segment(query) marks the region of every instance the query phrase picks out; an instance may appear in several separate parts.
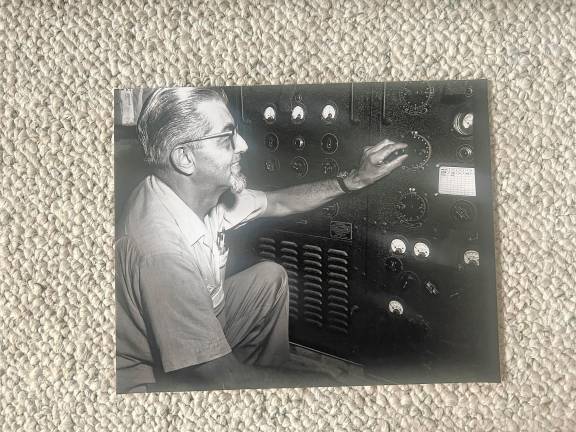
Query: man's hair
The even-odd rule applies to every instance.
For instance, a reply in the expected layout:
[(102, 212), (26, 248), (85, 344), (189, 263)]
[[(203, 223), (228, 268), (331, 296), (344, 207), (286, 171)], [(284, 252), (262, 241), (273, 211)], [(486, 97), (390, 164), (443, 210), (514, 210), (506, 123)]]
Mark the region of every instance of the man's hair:
[(137, 126), (139, 139), (144, 151), (145, 163), (157, 168), (163, 168), (168, 166), (171, 152), (177, 144), (198, 138), (208, 133), (212, 126), (206, 117), (197, 110), (200, 103), (210, 101), (220, 101), (226, 105), (228, 101), (224, 91), (206, 88), (197, 88), (181, 87), (179, 88), (161, 88), (154, 91), (145, 102), (138, 119)]

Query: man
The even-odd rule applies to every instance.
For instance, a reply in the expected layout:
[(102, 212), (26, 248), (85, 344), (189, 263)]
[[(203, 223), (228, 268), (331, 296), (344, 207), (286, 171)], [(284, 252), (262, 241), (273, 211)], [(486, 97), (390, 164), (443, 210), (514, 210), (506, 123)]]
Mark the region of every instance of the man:
[[(224, 94), (211, 89), (189, 88), (174, 88), (156, 90), (145, 103), (138, 121), (138, 134), (148, 163), (153, 173), (139, 184), (128, 199), (123, 217), (117, 226), (116, 241), (117, 327), (117, 383), (119, 392), (135, 392), (158, 388), (153, 385), (162, 381), (164, 388), (180, 383), (189, 388), (234, 388), (255, 386), (255, 366), (280, 366), (288, 357), (288, 309), (287, 276), (282, 267), (272, 262), (263, 262), (224, 280), (227, 252), (224, 247), (223, 233), (256, 218), (282, 216), (308, 211), (324, 204), (350, 190), (358, 190), (379, 180), (401, 165), (405, 155), (386, 161), (395, 152), (407, 146), (386, 140), (374, 146), (365, 148), (359, 167), (344, 179), (333, 179), (266, 193), (247, 189), (245, 177), (240, 171), (240, 157), (247, 149), (247, 144), (238, 133)], [(235, 198), (233, 203), (224, 205), (219, 197), (230, 190)]]

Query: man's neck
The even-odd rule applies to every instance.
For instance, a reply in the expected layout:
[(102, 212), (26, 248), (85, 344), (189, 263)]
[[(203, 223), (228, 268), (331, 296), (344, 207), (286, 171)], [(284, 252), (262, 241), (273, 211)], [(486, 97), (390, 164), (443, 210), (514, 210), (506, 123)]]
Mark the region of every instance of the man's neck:
[(201, 184), (188, 177), (160, 172), (155, 172), (154, 175), (169, 186), (186, 205), (195, 212), (202, 221), (210, 210), (216, 206), (220, 197), (224, 190), (218, 190), (205, 184)]

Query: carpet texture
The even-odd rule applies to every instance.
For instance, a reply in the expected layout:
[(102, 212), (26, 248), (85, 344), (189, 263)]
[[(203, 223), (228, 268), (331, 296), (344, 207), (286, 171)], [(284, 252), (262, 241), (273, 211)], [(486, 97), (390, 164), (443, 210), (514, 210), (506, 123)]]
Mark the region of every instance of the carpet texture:
[[(385, 431), (407, 430), (536, 431), (576, 431), (576, 347), (575, 292), (576, 233), (575, 8), (573, 1), (470, 1), (384, 2), (160, 1), (139, 5), (125, 1), (55, 2), (0, 1), (0, 152), (1, 162), (0, 220), (0, 430), (5, 431), (196, 431), (204, 430)], [(460, 384), (123, 395), (115, 395), (113, 247), (113, 87), (303, 83), (482, 78), (491, 80), (491, 116), (501, 350), (503, 384)]]

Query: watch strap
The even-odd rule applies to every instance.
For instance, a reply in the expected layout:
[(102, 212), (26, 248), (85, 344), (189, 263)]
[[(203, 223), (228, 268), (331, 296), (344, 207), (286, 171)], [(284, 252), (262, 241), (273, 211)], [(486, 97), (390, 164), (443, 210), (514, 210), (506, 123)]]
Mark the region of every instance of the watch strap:
[(352, 192), (346, 185), (344, 181), (344, 178), (346, 177), (337, 176), (336, 179), (338, 183), (339, 186), (344, 193), (350, 193)]

